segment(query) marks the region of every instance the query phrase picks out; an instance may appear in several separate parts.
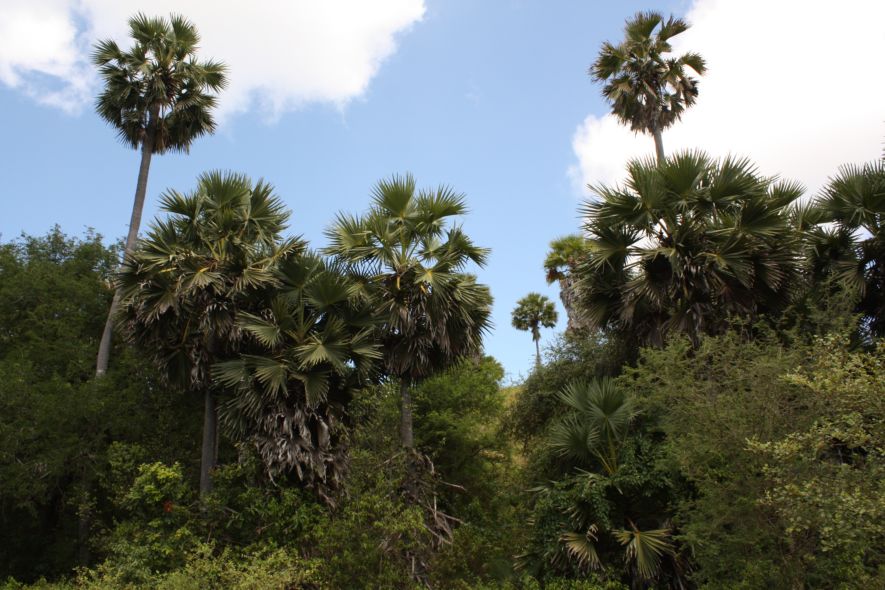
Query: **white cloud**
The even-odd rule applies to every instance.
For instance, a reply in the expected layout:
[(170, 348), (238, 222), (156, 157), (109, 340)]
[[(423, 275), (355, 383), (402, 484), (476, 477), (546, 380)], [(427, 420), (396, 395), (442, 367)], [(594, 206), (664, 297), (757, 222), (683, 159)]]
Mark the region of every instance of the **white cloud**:
[[(707, 59), (708, 72), (701, 80), (699, 100), (676, 125), (663, 133), (665, 151), (700, 147), (717, 157), (730, 153), (751, 157), (763, 173), (801, 181), (814, 194), (843, 163), (868, 161), (881, 155), (885, 135), (885, 79), (882, 60), (885, 55), (885, 3), (880, 0), (844, 0), (840, 2), (799, 0), (695, 0), (686, 17), (692, 27), (674, 40), (674, 51), (698, 51)], [(609, 115), (598, 117), (591, 115), (576, 129), (572, 145), (579, 162), (568, 171), (585, 196), (587, 183), (612, 182), (622, 179), (625, 162), (632, 157), (653, 155), (654, 147), (651, 136), (635, 135)], [(619, 39), (615, 31), (610, 40)]]
[(173, 12), (181, 13), (194, 22), (202, 36), (200, 56), (224, 61), (230, 68), (230, 85), (220, 97), (221, 116), (258, 107), (272, 117), (314, 101), (342, 105), (364, 93), (383, 61), (396, 50), (396, 36), (423, 18), (425, 8), (423, 0), (385, 0), (370, 2), (363, 0), (153, 0), (149, 4), (128, 0), (4, 0), (0, 29), (0, 81), (40, 101), (73, 111), (90, 102), (98, 83), (88, 60), (93, 42), (109, 36), (128, 48), (127, 19), (139, 10), (163, 16)]

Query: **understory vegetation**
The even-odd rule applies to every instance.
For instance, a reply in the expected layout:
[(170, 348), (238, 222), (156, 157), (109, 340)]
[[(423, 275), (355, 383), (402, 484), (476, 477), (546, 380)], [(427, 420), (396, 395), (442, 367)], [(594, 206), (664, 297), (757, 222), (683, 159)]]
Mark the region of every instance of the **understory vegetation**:
[[(408, 173), (378, 182), (361, 214), (331, 214), (325, 249), (296, 237), (284, 202), (269, 183), (231, 172), (204, 172), (192, 190), (163, 192), (160, 215), (137, 240), (111, 245), (94, 232), (72, 237), (60, 229), (0, 243), (0, 589), (469, 589), (550, 590), (883, 588), (885, 575), (885, 160), (844, 167), (814, 196), (797, 183), (763, 177), (748, 158), (714, 158), (699, 150), (664, 154), (662, 133), (695, 101), (706, 64), (697, 53), (669, 59), (669, 39), (688, 28), (682, 20), (644, 12), (628, 22), (622, 44), (606, 43), (591, 71), (621, 121), (654, 138), (657, 158), (628, 162), (625, 183), (594, 186), (578, 233), (554, 240), (538, 278), (558, 283), (569, 325), (541, 355), (540, 330), (556, 324), (555, 304), (535, 292), (518, 301), (512, 325), (531, 334), (535, 364), (525, 380), (506, 384), (503, 366), (482, 347), (491, 323), (492, 289), (476, 277), (490, 255), (462, 227), (467, 198), (450, 187), (421, 188)], [(137, 16), (130, 24), (142, 47), (128, 54), (106, 41), (96, 58), (110, 87), (131, 82), (144, 96), (108, 91), (99, 103), (103, 114), (143, 156), (186, 144), (215, 127), (201, 115), (224, 85), (224, 65), (209, 61), (176, 68), (162, 62), (164, 43), (186, 42), (181, 56), (196, 51), (196, 29), (180, 17), (167, 21)], [(151, 74), (171, 68), (183, 81), (153, 87)], [(201, 100), (176, 107), (176, 100), (196, 83)]]

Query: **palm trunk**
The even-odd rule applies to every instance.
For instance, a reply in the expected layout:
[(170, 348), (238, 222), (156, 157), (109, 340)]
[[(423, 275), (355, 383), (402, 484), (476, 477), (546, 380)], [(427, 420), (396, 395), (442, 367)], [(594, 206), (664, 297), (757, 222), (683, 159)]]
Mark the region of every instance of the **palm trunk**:
[(653, 131), (653, 135), (656, 149), (657, 161), (659, 164), (663, 163), (665, 159), (665, 155), (663, 146), (662, 135), (661, 131), (656, 125)]
[[(142, 153), (133, 206), (125, 248), (124, 257), (130, 254), (135, 248), (145, 200), (150, 163), (154, 149), (159, 106), (153, 106), (150, 111), (148, 123), (142, 145)], [(96, 365), (96, 378), (102, 378), (108, 369), (114, 321), (120, 301), (120, 292), (116, 289), (111, 305), (101, 339)]]
[(412, 402), (409, 387), (409, 383), (404, 377), (400, 384), (401, 405), (400, 428), (401, 442), (403, 447), (407, 449), (414, 449)]
[(536, 367), (540, 368), (541, 366), (541, 358), (539, 344), (539, 339), (534, 339), (535, 344), (536, 348)]
[(89, 544), (89, 540), (92, 526), (92, 507), (88, 493), (83, 493), (80, 504), (78, 508), (77, 547), (78, 564), (83, 567), (88, 567), (91, 560), (91, 553)]
[(207, 388), (204, 393), (204, 423), (202, 441), (202, 447), (200, 473), (200, 496), (204, 496), (212, 490), (212, 485), (211, 470), (215, 467), (217, 459), (217, 429), (218, 419), (216, 401), (210, 389)]

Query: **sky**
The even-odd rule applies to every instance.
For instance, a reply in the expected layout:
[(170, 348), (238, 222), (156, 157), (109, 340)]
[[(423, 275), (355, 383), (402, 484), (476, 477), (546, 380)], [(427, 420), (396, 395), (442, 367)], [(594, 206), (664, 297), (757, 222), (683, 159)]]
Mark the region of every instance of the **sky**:
[(657, 0), (612, 2), (565, 0), (255, 0), (251, 3), (226, 0), (0, 0), (0, 241), (46, 233), (55, 223), (72, 236), (93, 228), (110, 242), (126, 235), (138, 165), (138, 154), (120, 144), (91, 106), (100, 84), (87, 56), (96, 40), (111, 37), (128, 48), (126, 18), (141, 10), (156, 16), (178, 11), (193, 21), (202, 35), (200, 56), (222, 60), (230, 66), (230, 86), (219, 98), (219, 132), (196, 141), (188, 155), (162, 155), (152, 161), (142, 232), (157, 212), (158, 197), (165, 189), (190, 190), (201, 172), (214, 169), (232, 170), (269, 181), (292, 211), (290, 230), (322, 248), (324, 233), (338, 211), (361, 212), (368, 207), (372, 186), (381, 178), (410, 171), (423, 188), (446, 184), (465, 194), (470, 211), (460, 222), (477, 244), (493, 249), (487, 266), (476, 271), (494, 295), (494, 331), (486, 338), (486, 350), (504, 364), (508, 380), (517, 381), (529, 372), (535, 356), (530, 334), (512, 329), (509, 316), (517, 300), (533, 290), (556, 300), (561, 316), (558, 328), (542, 331), (544, 346), (566, 325), (556, 286), (546, 285), (542, 265), (550, 240), (580, 230), (579, 205), (593, 194), (585, 185), (618, 182), (628, 159), (653, 154), (653, 141), (617, 124), (587, 72), (603, 41), (620, 41), (624, 21), (640, 9), (686, 17), (692, 28), (677, 39), (673, 50), (700, 52), (708, 62), (697, 104), (663, 137), (666, 151), (701, 148), (718, 157), (734, 154), (750, 157), (764, 174), (799, 180), (813, 196), (840, 165), (880, 158), (885, 142), (885, 3), (878, 0)]

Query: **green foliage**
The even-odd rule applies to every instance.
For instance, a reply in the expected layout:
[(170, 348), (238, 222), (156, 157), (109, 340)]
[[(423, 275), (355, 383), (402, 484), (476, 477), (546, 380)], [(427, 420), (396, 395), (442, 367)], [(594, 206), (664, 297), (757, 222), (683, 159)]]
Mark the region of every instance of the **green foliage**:
[(529, 522), (532, 532), (525, 551), (517, 558), (521, 568), (537, 577), (554, 574), (581, 577), (593, 572), (604, 579), (624, 581), (636, 585), (652, 580), (661, 587), (679, 587), (687, 581), (686, 561), (673, 539), (670, 500), (679, 490), (679, 482), (661, 468), (662, 448), (641, 429), (629, 432), (635, 418), (634, 401), (609, 379), (587, 383), (573, 383), (560, 393), (559, 400), (569, 409), (548, 429), (548, 444), (556, 455), (564, 455), (569, 460), (555, 465), (555, 478), (536, 487)]
[(509, 462), (507, 442), (501, 437), (497, 421), (503, 412), (504, 400), (499, 384), (503, 376), (503, 367), (489, 356), (479, 361), (465, 361), (444, 373), (427, 380), (415, 389), (414, 398), (416, 422), (416, 446), (428, 453), (445, 482), (462, 487), (463, 491), (453, 489), (451, 493), (444, 493), (450, 506), (461, 506), (476, 498), (492, 498), (495, 494), (502, 468)]
[(113, 441), (138, 442), (149, 456), (171, 462), (184, 457), (187, 469), (194, 465), (190, 438), (182, 435), (192, 428), (189, 415), (176, 400), (176, 392), (160, 387), (151, 367), (124, 349), (118, 352), (119, 361), (103, 381), (93, 383), (94, 355), (111, 295), (106, 282), (119, 250), (103, 246), (99, 236), (89, 233), (82, 239), (68, 238), (57, 228), (44, 237), (27, 237), (0, 245), (0, 482), (0, 577), (12, 575), (24, 580), (60, 574), (88, 556), (94, 544), (88, 532), (106, 527), (112, 518), (107, 462)]
[(813, 564), (806, 573), (809, 585), (820, 586), (839, 580), (862, 587), (872, 587), (882, 583), (885, 558), (885, 407), (885, 346), (871, 353), (849, 352), (844, 343), (834, 337), (819, 341), (818, 346), (826, 352), (817, 356), (806, 370), (786, 378), (803, 388), (825, 410), (807, 427), (770, 442), (750, 441), (748, 451), (764, 458), (763, 475), (765, 490), (760, 503), (776, 512), (791, 547), (806, 564)]
[(680, 499), (673, 519), (681, 532), (679, 538), (691, 548), (697, 567), (695, 578), (702, 586), (745, 588), (768, 587), (873, 587), (881, 563), (882, 521), (882, 353), (849, 352), (844, 342), (833, 338), (808, 344), (794, 342), (788, 349), (776, 339), (759, 336), (752, 342), (735, 333), (716, 338), (704, 339), (697, 350), (678, 340), (662, 350), (645, 350), (640, 366), (622, 379), (635, 391), (646, 415), (656, 417), (654, 428), (665, 434), (663, 467), (685, 477), (693, 491)]
[(404, 461), (383, 462), (368, 454), (355, 452), (352, 460), (354, 464), (348, 486), (353, 495), (326, 527), (314, 529), (315, 555), (321, 556), (326, 567), (324, 576), (329, 588), (412, 588), (415, 565), (425, 559), (431, 547), (431, 534), (425, 525), (425, 514), (421, 507), (404, 501), (399, 489), (406, 473)]
[(122, 519), (108, 534), (102, 543), (109, 558), (98, 571), (110, 573), (120, 582), (146, 584), (156, 571), (167, 571), (183, 566), (188, 555), (199, 543), (199, 537), (190, 525), (191, 515), (190, 505), (193, 501), (193, 489), (186, 480), (179, 464), (168, 466), (158, 462), (139, 465), (129, 488), (119, 495), (118, 515)]
[(580, 381), (589, 381), (597, 377), (613, 376), (619, 373), (623, 364), (632, 356), (631, 347), (616, 335), (604, 336), (597, 332), (592, 334), (567, 334), (557, 339), (549, 350), (546, 364), (538, 367), (525, 379), (507, 412), (506, 426), (509, 433), (526, 446), (535, 438), (543, 436), (551, 420), (557, 413), (557, 397), (560, 391), (570, 383)]

